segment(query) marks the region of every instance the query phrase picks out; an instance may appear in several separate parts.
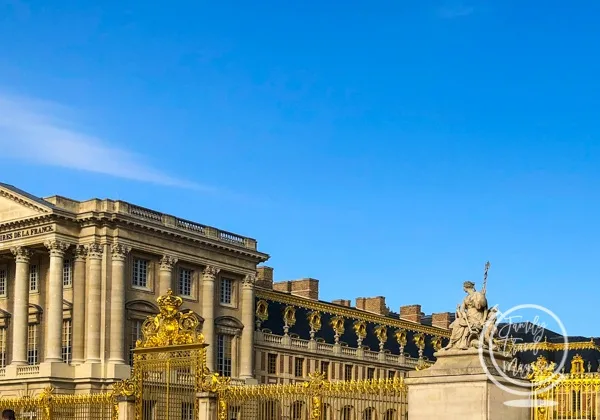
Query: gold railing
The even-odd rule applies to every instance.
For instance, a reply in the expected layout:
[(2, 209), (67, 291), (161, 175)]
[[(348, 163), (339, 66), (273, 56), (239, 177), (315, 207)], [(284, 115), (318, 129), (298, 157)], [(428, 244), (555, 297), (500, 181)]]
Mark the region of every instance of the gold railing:
[(600, 374), (583, 371), (583, 359), (577, 354), (572, 360), (570, 373), (564, 374), (555, 372), (555, 363), (549, 363), (542, 355), (532, 366), (532, 373), (529, 377), (532, 381), (532, 420), (565, 420), (569, 419), (588, 420), (600, 420)]
[(48, 387), (36, 396), (26, 396), (11, 398), (0, 398), (0, 410), (11, 409), (15, 411), (17, 419), (51, 420), (55, 419), (68, 420), (118, 420), (118, 411), (116, 395), (112, 392), (87, 394), (72, 394), (66, 395), (54, 394), (54, 388)]
[(224, 379), (221, 386), (215, 388), (219, 398), (218, 411), (218, 420), (247, 420), (251, 419), (262, 420), (349, 420), (354, 419), (377, 420), (407, 420), (407, 388), (402, 378), (341, 382), (326, 381), (321, 373), (313, 373), (308, 382), (287, 384), (240, 386), (229, 386)]

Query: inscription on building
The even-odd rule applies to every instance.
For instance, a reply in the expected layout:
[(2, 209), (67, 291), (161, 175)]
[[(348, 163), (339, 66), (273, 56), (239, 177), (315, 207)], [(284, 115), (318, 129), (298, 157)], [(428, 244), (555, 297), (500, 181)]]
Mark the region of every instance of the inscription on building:
[(35, 236), (51, 232), (55, 231), (54, 230), (53, 226), (42, 226), (44, 227), (39, 227), (26, 229), (14, 232), (4, 234), (0, 234), (0, 242), (5, 241), (24, 238), (28, 237)]

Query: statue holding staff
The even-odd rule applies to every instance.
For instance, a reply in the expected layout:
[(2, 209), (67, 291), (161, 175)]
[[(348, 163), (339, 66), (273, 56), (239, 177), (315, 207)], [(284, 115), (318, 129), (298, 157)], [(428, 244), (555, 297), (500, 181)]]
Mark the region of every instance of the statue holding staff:
[(481, 291), (476, 291), (474, 282), (468, 281), (464, 282), (463, 289), (467, 295), (461, 304), (457, 306), (455, 319), (450, 326), (451, 330), (451, 335), (449, 343), (441, 350), (466, 350), (470, 348), (476, 348), (480, 346), (488, 347), (488, 343), (492, 342), (495, 329), (494, 323), (497, 315), (496, 308), (488, 308), (488, 304), (486, 296), (487, 273), (490, 266), (489, 261), (485, 266), (483, 287)]

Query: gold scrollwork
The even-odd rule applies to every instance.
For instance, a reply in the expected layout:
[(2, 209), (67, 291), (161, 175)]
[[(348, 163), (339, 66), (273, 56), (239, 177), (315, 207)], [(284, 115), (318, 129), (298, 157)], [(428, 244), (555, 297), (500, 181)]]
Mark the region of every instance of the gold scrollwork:
[(362, 340), (366, 337), (367, 333), (367, 331), (366, 322), (362, 320), (359, 320), (354, 322), (353, 327), (358, 339)]
[(402, 347), (406, 346), (407, 342), (407, 331), (404, 329), (397, 329), (394, 334), (397, 342)]
[(416, 345), (418, 349), (423, 350), (425, 346), (425, 337), (423, 333), (418, 333), (413, 336), (413, 341), (415, 345)]
[(267, 301), (261, 299), (257, 302), (256, 307), (256, 316), (259, 320), (263, 322), (267, 320), (269, 316), (268, 313), (268, 305)]
[(152, 348), (188, 344), (204, 344), (204, 338), (199, 329), (199, 320), (197, 315), (192, 311), (185, 312), (178, 311), (183, 303), (183, 298), (174, 295), (170, 288), (165, 295), (159, 297), (157, 300), (160, 312), (158, 315), (148, 317), (142, 325), (142, 339), (137, 341), (136, 348)]
[(442, 347), (442, 337), (437, 336), (433, 336), (430, 341), (432, 346), (435, 351), (439, 351)]
[(338, 337), (344, 334), (345, 328), (345, 322), (344, 318), (339, 316), (335, 316), (334, 318), (333, 316), (330, 322), (334, 332)]
[(316, 332), (320, 330), (321, 328), (321, 315), (320, 313), (316, 311), (311, 311), (307, 316), (307, 317), (311, 331)]
[(384, 343), (386, 342), (388, 337), (387, 334), (387, 327), (383, 325), (378, 325), (374, 330), (374, 332), (376, 336), (380, 343)]
[(287, 327), (291, 327), (295, 325), (296, 321), (296, 308), (292, 306), (286, 306), (284, 310), (283, 319), (284, 317), (284, 322)]

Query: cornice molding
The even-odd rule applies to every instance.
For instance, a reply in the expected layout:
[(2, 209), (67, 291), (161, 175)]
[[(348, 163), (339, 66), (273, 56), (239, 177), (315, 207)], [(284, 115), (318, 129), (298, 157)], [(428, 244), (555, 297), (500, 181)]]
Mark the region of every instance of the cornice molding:
[(550, 343), (546, 341), (534, 343), (523, 343), (515, 344), (514, 348), (517, 352), (532, 351), (536, 350), (540, 351), (548, 351), (583, 350), (595, 350), (600, 351), (600, 347), (591, 338), (590, 341), (584, 342)]
[(125, 215), (117, 213), (97, 213), (95, 212), (84, 217), (77, 216), (77, 221), (81, 227), (100, 224), (109, 225), (114, 228), (133, 226), (142, 230), (153, 232), (163, 235), (169, 236), (199, 244), (231, 254), (232, 253), (249, 257), (258, 262), (264, 262), (268, 260), (270, 256), (259, 251), (234, 245), (227, 242), (218, 241), (206, 236), (190, 234), (188, 231), (178, 230), (178, 229), (143, 221), (136, 218), (130, 218)]
[(256, 288), (256, 297), (269, 301), (278, 302), (320, 312), (355, 320), (371, 322), (382, 325), (395, 328), (402, 328), (412, 332), (420, 332), (425, 334), (447, 338), (450, 336), (450, 332), (444, 329), (422, 325), (401, 320), (378, 315), (352, 308), (341, 307), (323, 302), (308, 299), (284, 293), (263, 289)]

